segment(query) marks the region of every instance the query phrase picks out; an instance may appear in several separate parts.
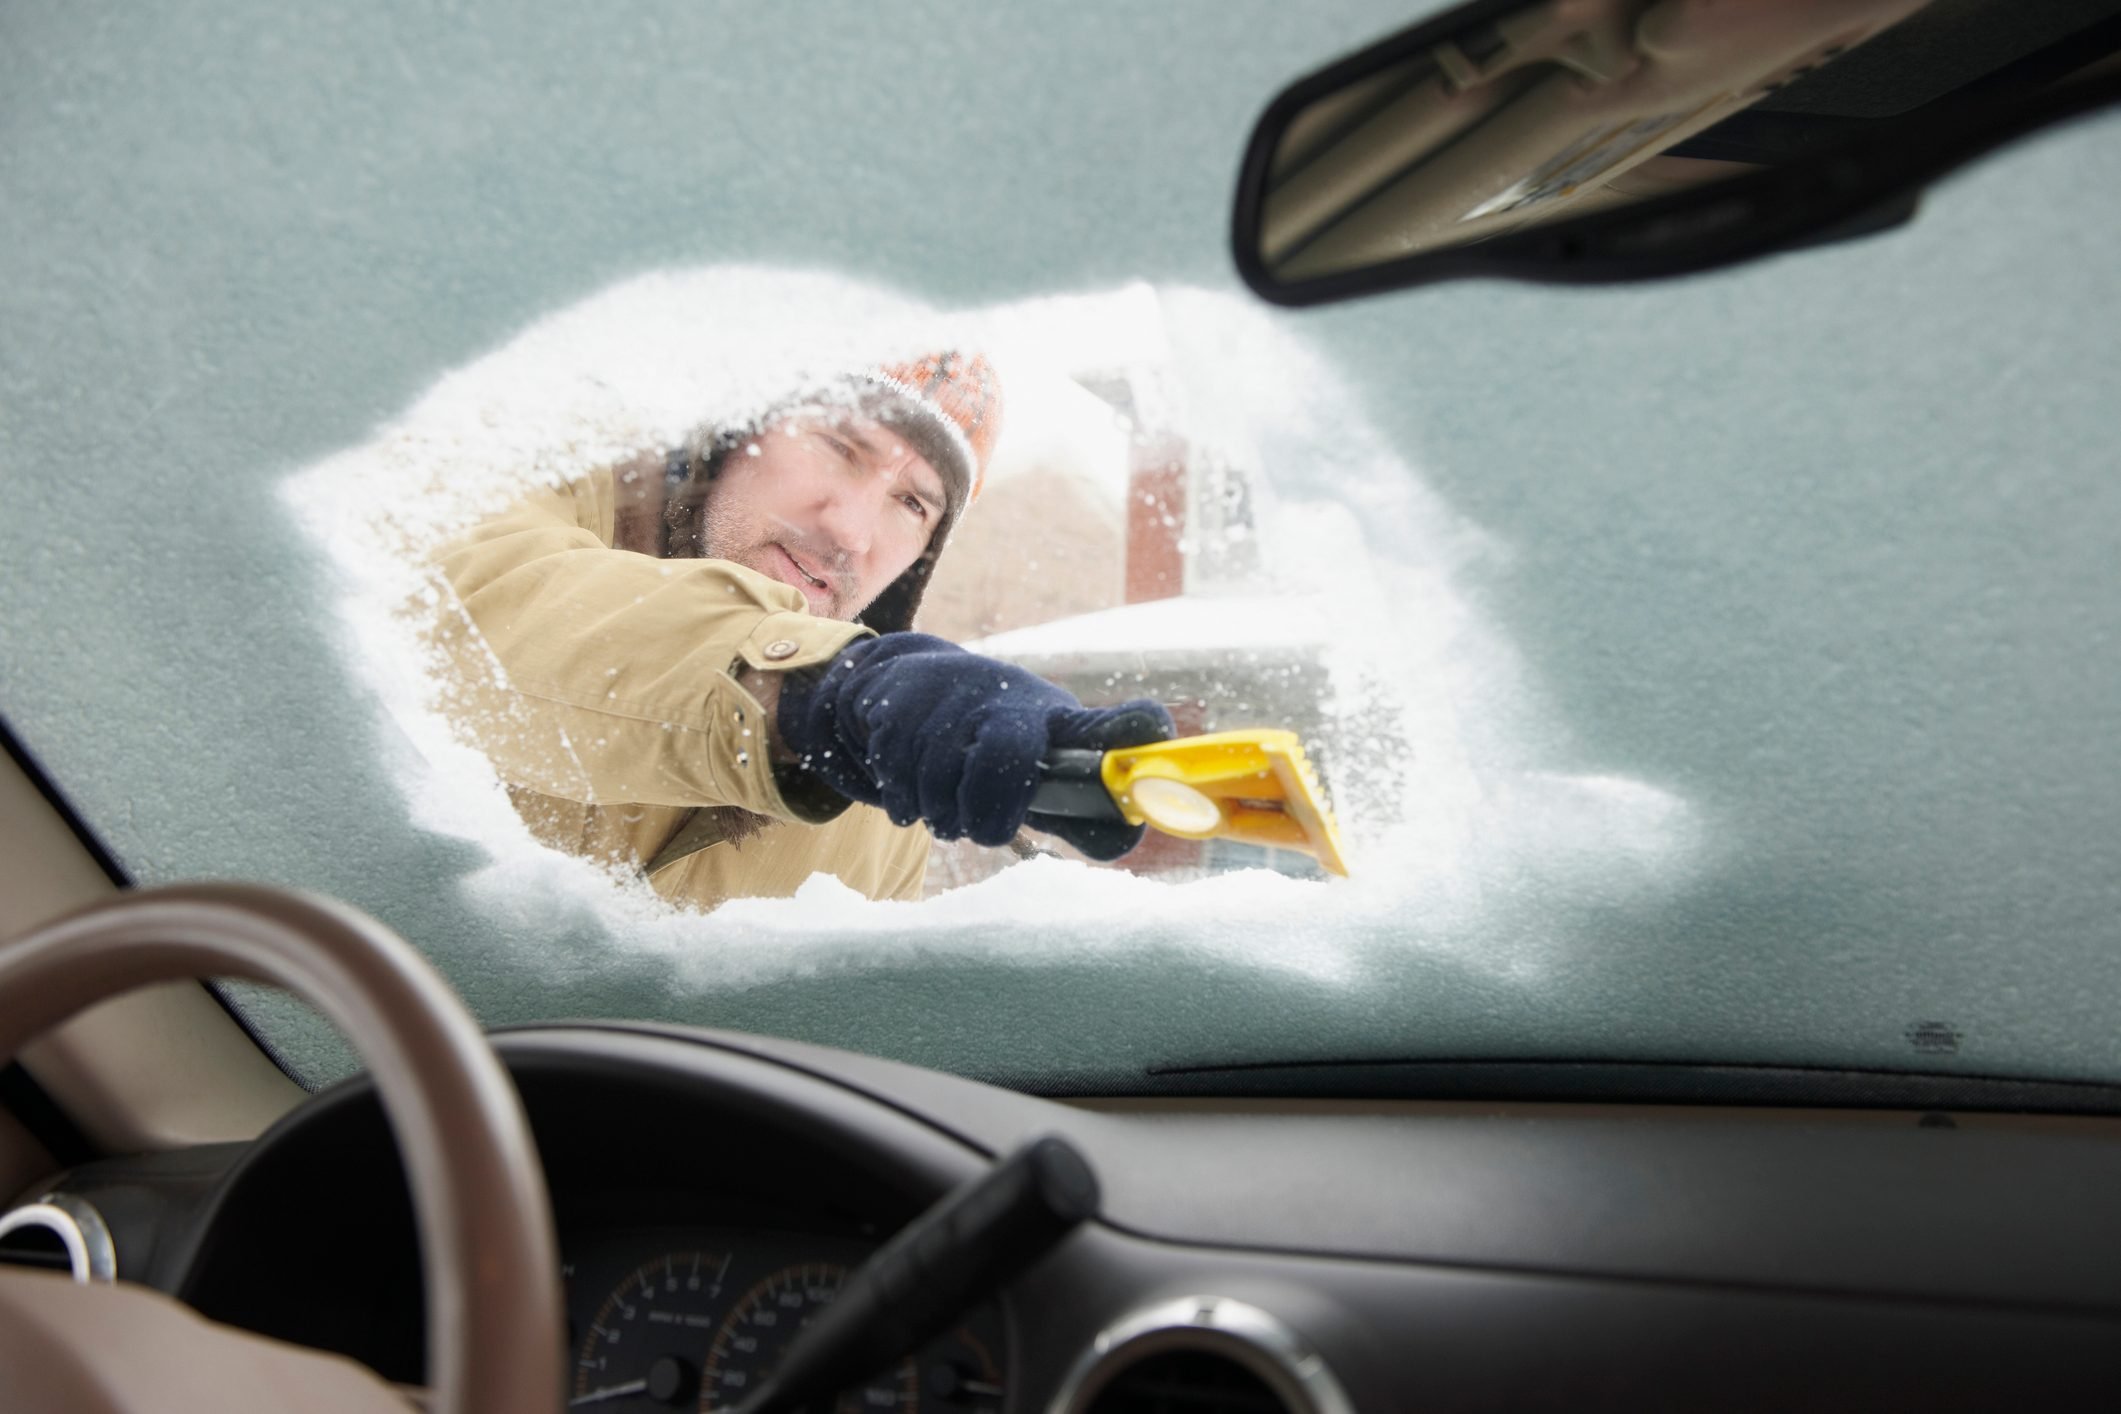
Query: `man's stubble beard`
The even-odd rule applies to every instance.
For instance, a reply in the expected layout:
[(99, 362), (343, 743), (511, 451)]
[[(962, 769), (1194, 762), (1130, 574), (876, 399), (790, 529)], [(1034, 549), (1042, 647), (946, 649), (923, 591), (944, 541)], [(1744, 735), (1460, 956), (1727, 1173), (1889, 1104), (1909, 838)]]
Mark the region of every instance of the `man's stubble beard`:
[[(702, 557), (736, 563), (777, 582), (783, 582), (768, 569), (772, 539), (744, 544), (749, 528), (718, 509), (715, 498), (710, 495), (702, 509), (698, 542)], [(793, 543), (791, 548), (817, 562), (830, 561), (826, 585), (832, 596), (827, 610), (819, 616), (851, 623), (868, 604), (856, 605), (846, 587), (848, 577), (837, 565), (840, 555), (818, 551), (811, 537), (791, 530), (780, 540)]]

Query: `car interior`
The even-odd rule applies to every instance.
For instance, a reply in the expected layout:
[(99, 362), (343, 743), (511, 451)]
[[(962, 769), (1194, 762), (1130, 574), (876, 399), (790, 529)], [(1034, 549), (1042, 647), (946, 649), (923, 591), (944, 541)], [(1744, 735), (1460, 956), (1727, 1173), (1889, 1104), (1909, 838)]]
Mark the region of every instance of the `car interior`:
[[(1951, 1023), (1912, 1021), (1902, 1069), (1625, 1055), (1264, 1059), (1165, 1067), (1130, 1084), (1038, 1087), (750, 1029), (617, 1017), (475, 1018), (411, 929), (280, 879), (162, 878), (121, 861), (59, 774), (10, 726), (0, 780), (0, 1364), (0, 1409), (853, 1410), (1172, 1414), (1510, 1409), (2012, 1409), (2104, 1407), (2121, 1375), (2121, 1084), (1921, 1064), (1957, 1048)], [(1668, 132), (1670, 184), (1639, 173), (1640, 196), (1709, 191), (1710, 163), (1747, 163), (1851, 94), (1895, 109), (1966, 85), (1964, 45), (1991, 46), (1995, 10), (1940, 1), (1899, 88), (1791, 89), (1791, 56), (1822, 64), (1809, 29), (1767, 63), (1783, 102), (1750, 112), (1723, 90)], [(248, 1014), (230, 980), (284, 990), (335, 1027), (361, 1071), (318, 1086)], [(1419, 247), (1364, 227), (1393, 258), (1428, 253), (1442, 211), (1481, 205), (1491, 152), (1474, 145), (1416, 205)], [(1419, 30), (1424, 53), (1445, 33), (1508, 33), (1502, 7), (1483, 0)], [(1917, 3), (1865, 5), (1861, 41), (1885, 44)], [(1593, 31), (1641, 5), (1535, 5), (1547, 30), (1578, 9)], [(2081, 5), (2063, 36), (2117, 43), (2110, 14)], [(2046, 29), (1984, 61), (1998, 72), (2057, 41)], [(1399, 268), (1333, 299), (1443, 276)], [(1506, 158), (1518, 183), (1551, 145), (1522, 140)], [(1490, 202), (1454, 262), (1508, 224)]]

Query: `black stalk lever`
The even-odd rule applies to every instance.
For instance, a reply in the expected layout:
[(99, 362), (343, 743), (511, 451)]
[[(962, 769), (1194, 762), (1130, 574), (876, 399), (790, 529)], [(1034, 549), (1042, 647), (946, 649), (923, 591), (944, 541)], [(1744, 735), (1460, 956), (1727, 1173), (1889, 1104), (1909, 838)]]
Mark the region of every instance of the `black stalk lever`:
[(1100, 1188), (1086, 1161), (1072, 1145), (1055, 1135), (1028, 1142), (983, 1174), (959, 1186), (900, 1231), (847, 1278), (834, 1298), (794, 1338), (776, 1370), (741, 1406), (738, 1414), (774, 1414), (830, 1396), (896, 1361), (948, 1329), (964, 1311), (1023, 1271), (1097, 1210)]

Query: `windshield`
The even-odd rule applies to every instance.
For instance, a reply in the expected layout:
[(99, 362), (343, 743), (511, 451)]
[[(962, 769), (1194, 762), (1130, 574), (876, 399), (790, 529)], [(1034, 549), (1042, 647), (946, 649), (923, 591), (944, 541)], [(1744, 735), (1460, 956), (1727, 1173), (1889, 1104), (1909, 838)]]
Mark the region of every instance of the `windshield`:
[[(238, 1), (112, 23), (72, 9), (13, 17), (0, 67), (5, 189), (0, 656), (7, 724), (137, 882), (253, 878), (348, 898), (420, 944), (489, 1024), (601, 1015), (717, 1025), (820, 1041), (1041, 1090), (1143, 1089), (1265, 1064), (1442, 1060), (1667, 1061), (2121, 1081), (2105, 1000), (2121, 980), (2113, 910), (2121, 805), (2113, 454), (2121, 118), (2094, 119), (2013, 147), (1933, 191), (1905, 229), (1689, 280), (1581, 292), (1470, 282), (1297, 314), (1245, 294), (1226, 248), (1230, 189), (1248, 125), (1276, 88), (1411, 18), (1399, 5), (833, 9), (829, 22), (756, 6), (373, 8), (331, 21)], [(910, 625), (1095, 708), (1152, 700), (1178, 733), (1293, 731), (1336, 816), (1346, 879), (1303, 838), (1148, 836), (1117, 862), (1064, 829), (987, 845), (900, 824), (841, 787), (818, 825), (764, 732), (782, 673)], [(560, 641), (543, 575), (572, 553), (727, 594), (749, 614), (572, 640), (563, 668), (529, 657)], [(713, 529), (746, 462), (842, 455), (885, 493), (853, 545), (804, 505), (749, 501), (765, 530)], [(248, 987), (236, 1005), (308, 1082), (352, 1064), (306, 1013)], [(911, 723), (840, 725), (867, 749), (946, 720), (942, 707)], [(668, 683), (668, 664), (712, 651), (710, 686)], [(635, 710), (667, 686), (690, 706)]]

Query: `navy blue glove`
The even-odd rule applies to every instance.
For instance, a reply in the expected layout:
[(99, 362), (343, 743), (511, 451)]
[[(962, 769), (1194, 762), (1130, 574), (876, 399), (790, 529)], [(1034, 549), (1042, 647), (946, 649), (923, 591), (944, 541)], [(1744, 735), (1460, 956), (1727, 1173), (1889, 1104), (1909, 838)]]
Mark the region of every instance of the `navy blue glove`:
[[(1110, 749), (1169, 739), (1175, 730), (1170, 716), (1158, 703), (1143, 700), (1103, 709), (1085, 708), (1075, 697), (1024, 669), (968, 652), (934, 636), (903, 631), (855, 642), (820, 672), (788, 674), (781, 685), (777, 721), (781, 737), (807, 771), (843, 797), (880, 806), (901, 827), (923, 819), (939, 839), (967, 836), (982, 845), (1005, 845), (1025, 823), (1045, 754), (1056, 748)], [(1060, 836), (1095, 859), (1115, 859), (1140, 841), (1142, 827), (1040, 815), (1029, 823)]]

